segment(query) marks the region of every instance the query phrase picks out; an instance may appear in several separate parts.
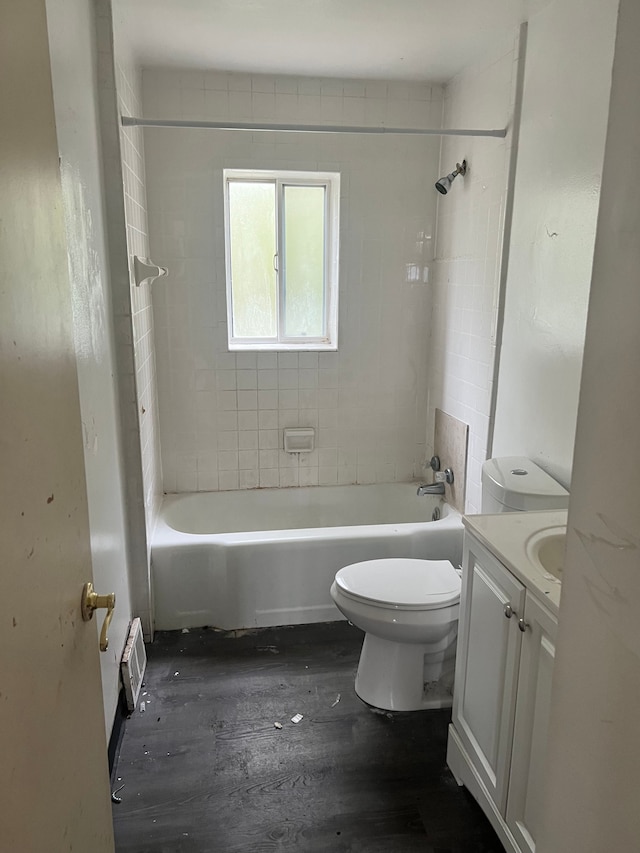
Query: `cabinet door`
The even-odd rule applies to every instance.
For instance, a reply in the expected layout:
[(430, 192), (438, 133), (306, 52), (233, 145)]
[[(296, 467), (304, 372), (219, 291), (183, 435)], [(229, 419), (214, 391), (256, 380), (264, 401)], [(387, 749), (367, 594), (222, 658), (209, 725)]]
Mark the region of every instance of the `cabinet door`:
[(528, 593), (525, 605), (525, 618), (518, 684), (518, 693), (513, 742), (510, 782), (507, 805), (506, 822), (523, 852), (533, 853), (540, 823), (543, 790), (552, 677), (555, 649), (556, 619)]
[(500, 812), (504, 814), (508, 782), (520, 649), (522, 634), (518, 629), (518, 619), (523, 609), (526, 589), (485, 548), (467, 534), (465, 540), (462, 595), (453, 708), (453, 724), (476, 770)]

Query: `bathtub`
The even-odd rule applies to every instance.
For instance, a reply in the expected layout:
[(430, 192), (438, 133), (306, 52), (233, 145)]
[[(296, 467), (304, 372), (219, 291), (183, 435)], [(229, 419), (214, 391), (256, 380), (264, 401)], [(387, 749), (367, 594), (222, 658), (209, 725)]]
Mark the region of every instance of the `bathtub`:
[[(358, 561), (392, 556), (450, 560), (457, 567), (461, 562), (463, 529), (460, 516), (438, 497), (416, 497), (416, 483), (247, 490), (165, 496), (152, 541), (152, 568), (155, 626), (159, 630), (207, 626), (229, 629), (299, 624), (343, 619), (328, 593), (337, 569)], [(443, 516), (435, 522), (430, 519), (437, 506)]]

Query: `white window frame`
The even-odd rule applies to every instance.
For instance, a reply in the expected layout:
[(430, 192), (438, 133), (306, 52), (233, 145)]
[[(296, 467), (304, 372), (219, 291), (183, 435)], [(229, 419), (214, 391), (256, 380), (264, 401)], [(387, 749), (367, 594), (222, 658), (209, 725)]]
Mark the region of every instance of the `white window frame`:
[[(338, 347), (338, 290), (340, 173), (273, 170), (256, 170), (224, 169), (223, 173), (224, 187), (224, 208), (228, 347), (230, 351), (287, 351), (291, 350), (308, 351), (335, 351)], [(277, 338), (248, 338), (236, 337), (233, 333), (233, 301), (230, 242), (229, 185), (233, 181), (252, 182), (274, 182), (276, 189), (276, 266), (278, 297), (277, 324)], [(286, 271), (280, 260), (283, 256), (281, 249), (284, 245), (284, 232), (283, 199), (285, 186), (321, 186), (325, 188), (324, 303), (324, 335), (320, 337), (299, 337), (285, 336), (281, 327), (284, 315)]]

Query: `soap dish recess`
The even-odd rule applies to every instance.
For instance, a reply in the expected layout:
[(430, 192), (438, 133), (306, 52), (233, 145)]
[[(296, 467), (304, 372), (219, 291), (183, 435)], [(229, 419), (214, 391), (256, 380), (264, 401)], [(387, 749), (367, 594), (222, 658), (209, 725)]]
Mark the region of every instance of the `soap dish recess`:
[(313, 451), (315, 446), (315, 428), (284, 428), (284, 451), (291, 453), (308, 453)]

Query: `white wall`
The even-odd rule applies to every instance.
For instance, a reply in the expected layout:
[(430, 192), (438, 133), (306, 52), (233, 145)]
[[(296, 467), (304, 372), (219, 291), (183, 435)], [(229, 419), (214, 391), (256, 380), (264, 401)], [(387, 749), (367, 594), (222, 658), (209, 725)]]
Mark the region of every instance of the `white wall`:
[[(156, 261), (169, 267), (169, 277), (155, 283), (153, 293), (165, 491), (184, 491), (404, 480), (420, 475), (425, 453), (429, 285), (421, 280), (431, 260), (439, 138), (251, 134), (202, 130), (147, 129), (145, 134), (151, 251)], [(222, 178), (223, 167), (341, 171), (340, 343), (338, 353), (227, 353)], [(143, 111), (153, 117), (434, 126), (440, 126), (442, 106), (440, 86), (209, 73), (144, 70)], [(315, 426), (318, 449), (301, 460), (280, 450), (283, 426)]]
[[(57, 136), (59, 148), (70, 278), (72, 291), (90, 528), (94, 586), (99, 593), (116, 592), (117, 605), (109, 632), (109, 650), (100, 656), (105, 722), (108, 737), (114, 719), (119, 693), (119, 663), (128, 633), (131, 611), (128, 575), (129, 563), (124, 505), (124, 479), (116, 380), (110, 280), (104, 216), (100, 144), (97, 113), (96, 33), (92, 6), (80, 0), (46, 0)], [(101, 629), (104, 612), (99, 612), (95, 620), (97, 632)]]
[[(637, 620), (640, 607), (640, 444), (637, 437), (640, 418), (640, 335), (640, 197), (632, 169), (640, 164), (640, 100), (637, 93), (640, 76), (640, 7), (635, 0), (622, 0), (613, 72), (613, 84), (580, 395), (573, 482), (550, 725), (550, 762), (544, 827), (538, 847), (540, 853), (623, 851), (637, 850), (640, 834), (638, 709), (640, 705), (640, 633)], [(610, 478), (599, 476), (596, 462), (604, 452)]]
[(506, 139), (442, 137), (439, 176), (454, 171), (456, 162), (468, 159), (468, 174), (463, 178), (457, 177), (450, 192), (438, 198), (436, 247), (433, 268), (433, 304), (431, 322), (431, 342), (428, 445), (431, 441), (434, 408), (439, 407), (470, 426), (467, 462), (466, 507), (467, 512), (479, 512), (481, 497), (481, 466), (486, 457), (494, 363), (496, 319), (501, 269), (500, 259), (507, 195), (508, 172), (513, 138), (513, 115), (518, 56), (518, 34), (514, 34), (478, 64), (467, 68), (445, 86), (443, 126), (449, 127), (510, 128)]
[(492, 456), (523, 454), (535, 460), (565, 485), (570, 485), (578, 395), (607, 116), (617, 0), (556, 0), (529, 21), (523, 104), (505, 310)]

